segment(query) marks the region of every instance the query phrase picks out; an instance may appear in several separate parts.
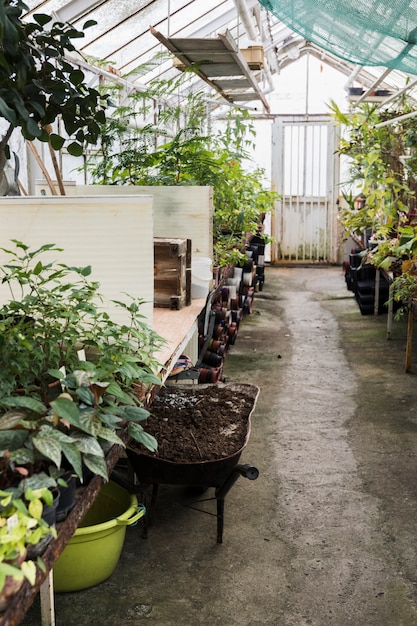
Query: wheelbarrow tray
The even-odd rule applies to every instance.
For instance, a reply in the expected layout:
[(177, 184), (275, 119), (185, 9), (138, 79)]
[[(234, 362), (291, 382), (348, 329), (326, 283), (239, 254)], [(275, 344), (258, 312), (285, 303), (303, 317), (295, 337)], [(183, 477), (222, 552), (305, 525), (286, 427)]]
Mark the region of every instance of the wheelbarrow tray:
[(238, 450), (228, 456), (207, 461), (183, 462), (176, 462), (159, 457), (155, 455), (140, 453), (129, 444), (126, 452), (133, 469), (140, 483), (157, 485), (162, 484), (197, 486), (206, 487), (220, 487), (232, 473), (240, 458), (241, 454), (249, 440), (251, 428), (251, 416), (256, 406), (257, 399), (259, 395), (259, 389), (256, 385), (241, 383), (228, 383), (230, 384), (174, 386), (182, 393), (191, 394), (198, 393), (198, 390), (209, 389), (214, 387), (226, 389), (235, 393), (237, 397), (243, 394), (250, 400), (246, 407), (246, 411), (239, 415), (239, 419), (244, 421), (246, 428), (246, 433), (243, 444)]

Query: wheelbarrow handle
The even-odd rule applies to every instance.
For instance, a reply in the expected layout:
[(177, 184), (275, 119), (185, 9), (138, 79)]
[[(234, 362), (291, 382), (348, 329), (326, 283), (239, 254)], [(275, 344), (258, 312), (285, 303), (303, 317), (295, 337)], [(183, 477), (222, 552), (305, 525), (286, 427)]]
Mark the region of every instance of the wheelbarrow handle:
[(255, 467), (251, 465), (247, 464), (238, 464), (235, 469), (239, 472), (240, 475), (250, 480), (255, 480), (258, 478), (259, 474), (259, 470)]
[(123, 526), (133, 525), (134, 524), (145, 515), (146, 511), (146, 509), (144, 505), (140, 504), (139, 506), (138, 504), (138, 508), (136, 511), (130, 518), (126, 519), (115, 518), (115, 522), (116, 521), (118, 525)]
[(237, 464), (234, 468), (229, 477), (225, 480), (223, 484), (216, 489), (215, 493), (216, 499), (224, 499), (225, 496), (240, 476), (247, 478), (250, 480), (254, 480), (258, 478), (259, 472), (257, 468), (251, 465), (247, 464)]

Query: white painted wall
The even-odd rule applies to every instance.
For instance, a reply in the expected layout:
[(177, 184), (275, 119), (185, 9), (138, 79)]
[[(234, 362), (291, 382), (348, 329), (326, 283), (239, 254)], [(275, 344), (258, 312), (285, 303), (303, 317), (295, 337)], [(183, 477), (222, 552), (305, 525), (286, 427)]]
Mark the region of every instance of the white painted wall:
[[(10, 239), (16, 239), (34, 248), (51, 242), (64, 249), (62, 253), (48, 253), (52, 258), (70, 265), (83, 266), (92, 265), (92, 279), (100, 282), (100, 292), (106, 297), (106, 308), (114, 319), (123, 321), (123, 313), (110, 303), (111, 299), (127, 300), (123, 293), (142, 298), (146, 301), (141, 311), (151, 324), (153, 317), (154, 271), (153, 254), (153, 205), (151, 196), (141, 195), (116, 195), (112, 197), (97, 196), (83, 197), (0, 197), (0, 247), (11, 248)], [(0, 303), (9, 298), (8, 287), (0, 284)], [(0, 250), (0, 264), (5, 262), (6, 254)]]
[[(211, 187), (189, 186), (127, 186), (83, 185), (67, 184), (66, 193), (73, 196), (88, 196), (92, 195), (109, 196), (118, 195), (122, 197), (131, 194), (144, 194), (152, 196), (153, 201), (154, 237), (185, 238), (192, 240), (192, 257), (201, 257), (212, 258), (213, 244), (213, 191)], [(41, 181), (36, 184), (36, 193), (48, 195), (50, 191), (45, 182)]]

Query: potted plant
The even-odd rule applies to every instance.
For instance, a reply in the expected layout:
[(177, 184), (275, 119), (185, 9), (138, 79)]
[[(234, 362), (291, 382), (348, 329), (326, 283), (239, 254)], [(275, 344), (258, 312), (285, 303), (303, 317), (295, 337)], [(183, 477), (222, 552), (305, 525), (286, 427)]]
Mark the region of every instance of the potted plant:
[[(13, 296), (0, 310), (0, 449), (3, 453), (3, 466), (0, 473), (0, 480), (18, 482), (22, 491), (27, 485), (28, 477), (38, 481), (43, 474), (56, 483), (64, 469), (69, 469), (83, 480), (83, 466), (107, 479), (105, 453), (110, 445), (124, 445), (117, 432), (124, 428), (128, 434), (153, 449), (157, 444), (138, 423), (148, 416), (137, 388), (147, 388), (161, 382), (156, 374), (159, 364), (152, 353), (163, 341), (144, 322), (140, 314), (140, 300), (131, 297), (130, 303), (117, 302), (126, 314), (126, 323), (115, 323), (106, 311), (99, 308), (100, 296), (97, 283), (87, 280), (92, 268), (72, 268), (60, 263), (42, 261), (42, 254), (59, 251), (55, 246), (45, 245), (34, 252), (20, 242), (14, 242), (18, 251), (8, 250), (10, 261), (2, 266), (3, 283)], [(93, 360), (84, 359), (84, 352)]]
[[(16, 593), (25, 579), (34, 585), (36, 574), (36, 566), (43, 567), (40, 554), (50, 540), (56, 536), (56, 529), (52, 527), (41, 517), (45, 503), (51, 503), (53, 494), (47, 489), (27, 489), (23, 497), (15, 497), (12, 491), (0, 490), (0, 610), (4, 610), (12, 596)], [(38, 551), (37, 546), (42, 546)]]
[(343, 193), (346, 205), (339, 211), (339, 218), (347, 236), (352, 236), (366, 251), (363, 261), (385, 269), (390, 269), (391, 265), (408, 258), (415, 236), (415, 214), (417, 182), (410, 174), (410, 165), (404, 166), (403, 157), (406, 147), (413, 144), (416, 133), (414, 127), (415, 121), (408, 118), (394, 124), (384, 125), (388, 120), (409, 111), (410, 103), (404, 102), (401, 111), (379, 110), (375, 105), (363, 104), (350, 114), (343, 114), (334, 102), (330, 107), (337, 122), (345, 131), (339, 144), (339, 152), (348, 158), (350, 179), (343, 184), (350, 186), (350, 191)]
[(19, 479), (20, 490), (24, 491), (26, 486), (55, 486), (59, 477), (58, 470), (71, 470), (82, 482), (85, 468), (107, 480), (105, 456), (109, 446), (125, 444), (116, 432), (126, 428), (128, 434), (153, 451), (158, 447), (155, 439), (146, 433), (139, 423), (149, 417), (149, 412), (140, 406), (134, 391), (126, 393), (115, 380), (111, 381), (99, 378), (95, 364), (84, 362), (84, 369), (77, 370), (60, 379), (60, 383), (65, 390), (47, 405), (31, 397), (12, 396), (0, 398), (0, 447), (3, 451), (3, 479)]

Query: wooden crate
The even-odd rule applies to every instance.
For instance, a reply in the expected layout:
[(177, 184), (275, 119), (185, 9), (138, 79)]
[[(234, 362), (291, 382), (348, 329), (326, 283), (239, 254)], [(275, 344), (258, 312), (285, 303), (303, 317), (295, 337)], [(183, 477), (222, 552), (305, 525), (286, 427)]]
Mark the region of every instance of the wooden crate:
[(262, 46), (249, 46), (248, 48), (242, 49), (240, 51), (244, 57), (250, 69), (255, 70), (259, 70), (263, 69), (264, 65), (264, 50)]
[(178, 310), (191, 304), (191, 239), (158, 238), (154, 238), (154, 306), (168, 308)]

